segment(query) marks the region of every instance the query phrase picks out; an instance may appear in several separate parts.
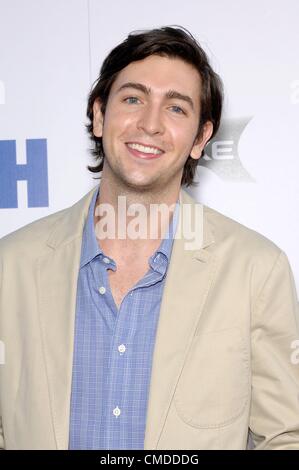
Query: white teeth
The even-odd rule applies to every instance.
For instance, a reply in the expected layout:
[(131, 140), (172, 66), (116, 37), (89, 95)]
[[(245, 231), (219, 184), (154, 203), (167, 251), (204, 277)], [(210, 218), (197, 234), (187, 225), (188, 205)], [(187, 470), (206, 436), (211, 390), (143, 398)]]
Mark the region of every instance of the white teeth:
[(155, 154), (161, 154), (162, 152), (162, 151), (155, 148), (151, 147), (144, 146), (136, 143), (129, 143), (128, 146), (133, 149), (135, 149), (144, 153)]

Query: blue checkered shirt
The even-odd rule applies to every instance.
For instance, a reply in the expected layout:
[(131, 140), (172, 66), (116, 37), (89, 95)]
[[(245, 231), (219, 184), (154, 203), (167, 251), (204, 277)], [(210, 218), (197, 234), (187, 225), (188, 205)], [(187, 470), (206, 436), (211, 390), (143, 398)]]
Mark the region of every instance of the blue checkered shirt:
[(116, 263), (105, 255), (99, 246), (95, 234), (93, 218), (97, 195), (96, 190), (90, 205), (88, 216), (83, 233), (80, 266), (78, 280), (73, 363), (70, 417), (69, 449), (144, 449), (144, 442), (148, 399), (154, 346), (161, 302), (178, 216), (179, 201), (177, 201), (175, 212), (169, 227), (169, 232), (162, 241), (158, 249), (149, 259), (149, 268), (147, 272), (124, 297), (118, 311), (109, 286), (108, 269), (116, 270)]

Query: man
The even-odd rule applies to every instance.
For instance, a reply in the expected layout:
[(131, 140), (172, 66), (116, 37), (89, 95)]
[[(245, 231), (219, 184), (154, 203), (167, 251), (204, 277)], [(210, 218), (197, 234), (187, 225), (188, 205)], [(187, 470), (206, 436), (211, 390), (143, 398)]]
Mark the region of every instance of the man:
[[(250, 435), (256, 449), (299, 449), (299, 370), (292, 356), (298, 335), (298, 306), (293, 277), (286, 255), (271, 241), (212, 209), (195, 202), (180, 186), (192, 184), (196, 167), (206, 144), (218, 130), (222, 105), (221, 81), (212, 69), (204, 52), (192, 36), (182, 28), (165, 27), (131, 35), (113, 50), (105, 60), (88, 102), (89, 131), (93, 141), (97, 165), (92, 171), (101, 173), (100, 185), (72, 207), (38, 221), (2, 239), (0, 246), (0, 338), (5, 345), (5, 364), (0, 367), (1, 448), (12, 449), (245, 449)], [(140, 210), (139, 224), (151, 227), (155, 236), (135, 237), (134, 208)], [(151, 208), (162, 204), (170, 210), (154, 223)], [(111, 225), (106, 217), (109, 211), (115, 214)], [(197, 226), (190, 244), (191, 224)]]

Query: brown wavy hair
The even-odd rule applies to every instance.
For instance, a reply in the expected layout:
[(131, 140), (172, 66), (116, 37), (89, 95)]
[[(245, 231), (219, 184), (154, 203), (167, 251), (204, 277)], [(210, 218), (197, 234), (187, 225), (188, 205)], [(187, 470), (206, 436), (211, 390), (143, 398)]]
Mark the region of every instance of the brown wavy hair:
[[(100, 173), (103, 168), (105, 155), (101, 138), (95, 136), (93, 132), (93, 105), (98, 98), (101, 103), (101, 110), (104, 116), (111, 87), (121, 70), (132, 62), (142, 60), (151, 55), (158, 55), (173, 58), (179, 58), (195, 67), (199, 72), (202, 83), (202, 88), (200, 100), (201, 110), (197, 137), (201, 136), (203, 126), (207, 121), (211, 121), (213, 125), (211, 140), (219, 128), (223, 103), (223, 86), (220, 77), (215, 73), (210, 64), (207, 55), (196, 40), (188, 30), (180, 26), (167, 26), (156, 29), (131, 32), (126, 39), (112, 50), (103, 62), (98, 79), (94, 83), (88, 98), (87, 114), (88, 120), (86, 127), (93, 144), (91, 152), (95, 158), (96, 166), (87, 166), (92, 173)], [(189, 156), (184, 166), (181, 184), (187, 186), (194, 185), (194, 175), (200, 159), (194, 159)]]

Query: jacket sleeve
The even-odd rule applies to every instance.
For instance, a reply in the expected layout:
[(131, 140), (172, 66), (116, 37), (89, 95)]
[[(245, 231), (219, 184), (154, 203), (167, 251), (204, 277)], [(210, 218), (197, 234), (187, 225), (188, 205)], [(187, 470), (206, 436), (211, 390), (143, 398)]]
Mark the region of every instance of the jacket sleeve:
[(271, 270), (266, 279), (253, 308), (252, 315), (252, 388), (250, 422), (250, 434), (256, 450), (284, 450), (299, 449), (299, 325), (299, 315), (298, 302), (294, 280), (288, 259), (284, 252), (280, 251)]

